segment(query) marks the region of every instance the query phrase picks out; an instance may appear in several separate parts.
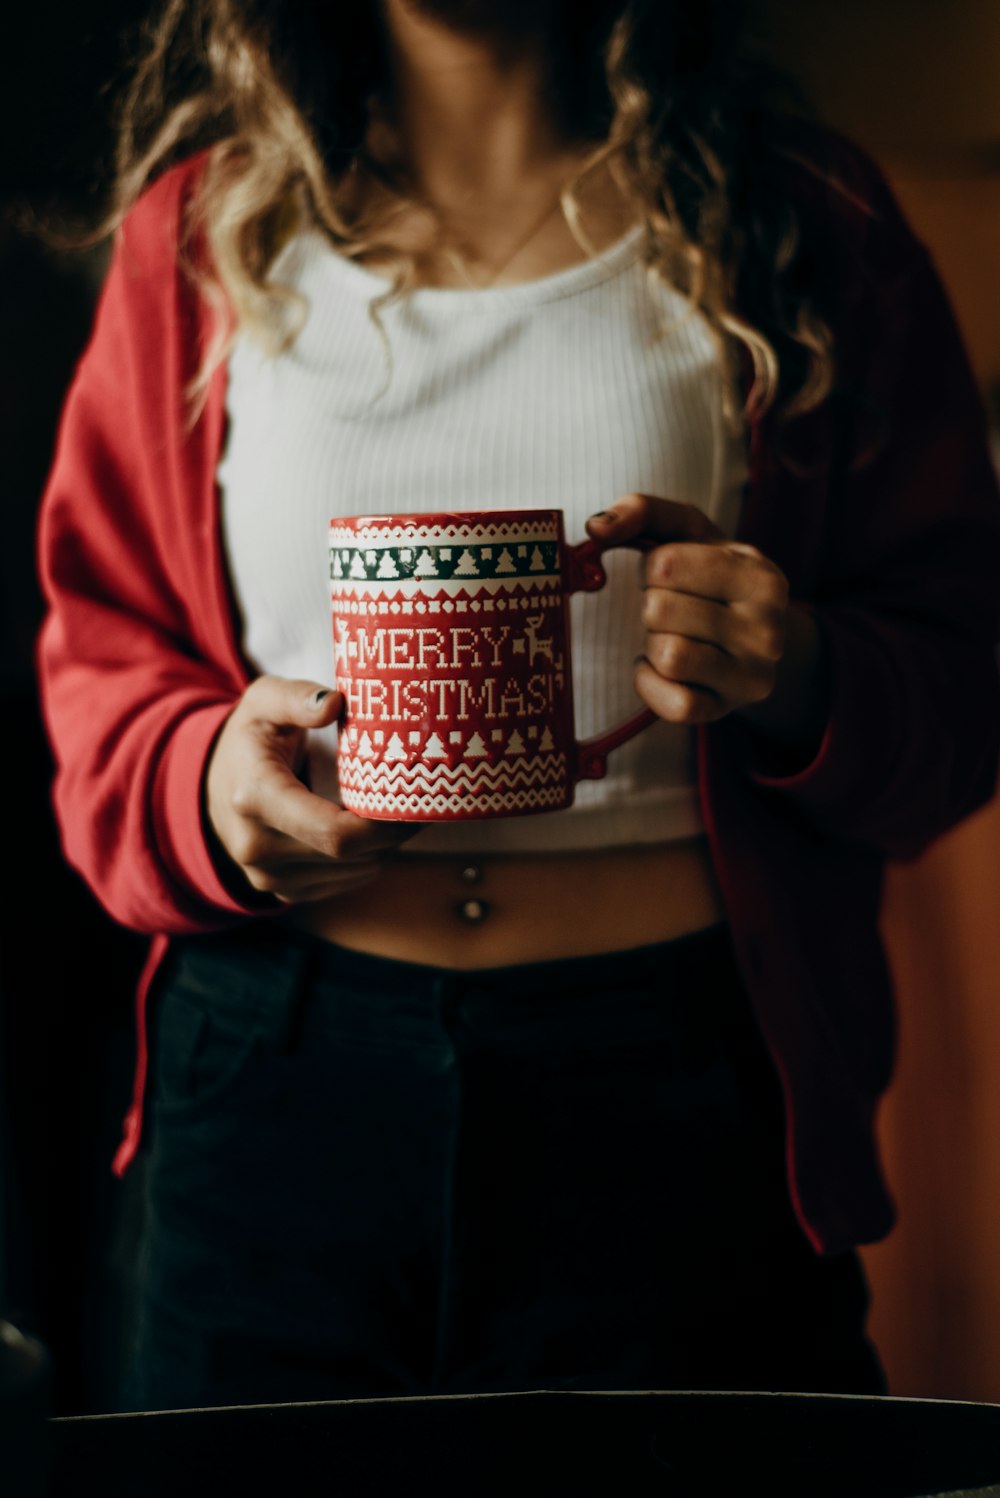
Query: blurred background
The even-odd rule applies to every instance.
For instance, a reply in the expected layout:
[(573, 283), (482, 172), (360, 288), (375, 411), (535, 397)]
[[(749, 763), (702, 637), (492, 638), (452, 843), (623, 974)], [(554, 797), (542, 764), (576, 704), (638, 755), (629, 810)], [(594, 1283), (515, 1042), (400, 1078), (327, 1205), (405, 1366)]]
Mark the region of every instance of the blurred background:
[[(127, 1330), (127, 1265), (134, 1237), (136, 1180), (115, 1181), (109, 1169), (131, 1090), (133, 990), (146, 944), (113, 925), (61, 858), (47, 798), (51, 766), (38, 715), (31, 652), (42, 609), (34, 574), (34, 524), (63, 395), (85, 341), (105, 262), (104, 250), (57, 254), (11, 227), (14, 204), (93, 214), (109, 175), (110, 102), (146, 4), (139, 0), (102, 0), (101, 7), (39, 0), (6, 12), (0, 81), (0, 506), (0, 754), (8, 854), (0, 863), (0, 1313), (46, 1341), (55, 1358), (55, 1414), (112, 1410), (121, 1346)], [(872, 1328), (895, 1394), (1000, 1401), (1000, 827), (996, 801), (915, 861), (889, 868), (882, 927), (896, 981), (900, 1019), (898, 1074), (880, 1119), (883, 1152), (901, 1219), (890, 1239), (864, 1253), (873, 1292)], [(983, 0), (751, 0), (769, 50), (800, 80), (819, 115), (859, 141), (884, 168), (917, 234), (929, 245), (949, 292), (1000, 441), (1000, 4)]]

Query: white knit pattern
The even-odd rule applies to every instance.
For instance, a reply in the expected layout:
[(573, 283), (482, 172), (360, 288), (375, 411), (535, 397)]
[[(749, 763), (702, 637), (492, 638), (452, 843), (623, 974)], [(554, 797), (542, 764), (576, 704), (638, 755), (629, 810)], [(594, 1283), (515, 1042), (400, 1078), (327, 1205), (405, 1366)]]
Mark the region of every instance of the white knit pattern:
[[(327, 573), (327, 530), (330, 517), (378, 513), (518, 508), (562, 508), (570, 542), (585, 539), (584, 519), (633, 490), (694, 503), (732, 537), (747, 475), (745, 441), (724, 429), (721, 367), (708, 329), (675, 292), (648, 282), (637, 230), (596, 258), (529, 283), (481, 290), (424, 287), (382, 312), (393, 368), (367, 310), (386, 280), (336, 254), (317, 233), (298, 235), (281, 255), (273, 277), (305, 294), (310, 309), (305, 327), (287, 353), (268, 358), (247, 338), (239, 338), (229, 361), (228, 439), (219, 470), (224, 541), (249, 659), (262, 672), (332, 684), (332, 640)], [(610, 755), (607, 779), (579, 784), (572, 808), (538, 815), (429, 828), (406, 845), (409, 851), (470, 853), (555, 851), (665, 842), (702, 833), (689, 727), (661, 722)], [(606, 556), (608, 583), (601, 593), (571, 599), (573, 682), (579, 738), (592, 736), (632, 715), (642, 706), (632, 687), (633, 660), (643, 647), (639, 557), (622, 550)], [(314, 790), (336, 799), (335, 729), (312, 735), (309, 774)], [(654, 337), (666, 317), (673, 324), (666, 336)]]

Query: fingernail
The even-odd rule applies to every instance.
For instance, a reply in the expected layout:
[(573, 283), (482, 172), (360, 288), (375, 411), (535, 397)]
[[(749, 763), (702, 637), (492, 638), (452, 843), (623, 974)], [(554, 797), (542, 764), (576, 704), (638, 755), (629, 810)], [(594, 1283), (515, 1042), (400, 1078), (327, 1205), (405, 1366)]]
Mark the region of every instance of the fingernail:
[(647, 662), (647, 658), (644, 654), (635, 655), (633, 662), (633, 666), (637, 666), (640, 664)]
[(321, 689), (314, 694), (312, 700), (313, 706), (317, 708), (321, 706), (324, 701), (331, 693), (331, 689)]
[(596, 513), (590, 517), (590, 521), (596, 521), (602, 523), (612, 523), (618, 519), (617, 511), (609, 510)]

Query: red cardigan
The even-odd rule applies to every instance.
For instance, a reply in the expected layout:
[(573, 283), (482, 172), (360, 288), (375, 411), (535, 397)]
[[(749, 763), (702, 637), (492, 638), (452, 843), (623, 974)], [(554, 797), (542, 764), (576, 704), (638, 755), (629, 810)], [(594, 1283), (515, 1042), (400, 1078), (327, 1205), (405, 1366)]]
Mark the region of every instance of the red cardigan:
[[(828, 648), (833, 683), (829, 720), (816, 758), (793, 773), (775, 773), (737, 716), (697, 729), (699, 802), (741, 969), (785, 1092), (789, 1182), (799, 1221), (817, 1251), (835, 1252), (885, 1236), (894, 1221), (872, 1138), (875, 1107), (891, 1075), (894, 1030), (892, 992), (877, 927), (884, 859), (913, 856), (993, 795), (1000, 749), (1000, 690), (995, 655), (1000, 569), (1000, 498), (990, 460), (983, 409), (942, 285), (872, 162), (840, 138), (808, 126), (801, 137), (827, 166), (787, 161), (787, 190), (806, 229), (837, 249), (842, 270), (834, 326), (841, 352), (844, 396), (791, 425), (797, 455), (811, 462), (807, 476), (779, 463), (768, 417), (751, 428), (751, 472), (738, 533), (784, 569), (794, 598), (813, 610)], [(207, 847), (200, 787), (212, 741), (250, 678), (222, 551), (215, 473), (224, 431), (225, 369), (216, 372), (203, 412), (192, 426), (183, 393), (210, 335), (210, 314), (177, 265), (179, 222), (198, 170), (197, 158), (167, 172), (134, 207), (120, 233), (91, 338), (67, 398), (40, 524), (40, 563), (49, 608), (37, 646), (43, 708), (57, 763), (54, 797), (66, 855), (117, 921), (155, 937), (138, 996), (138, 1052), (134, 1097), (113, 1169), (122, 1174), (139, 1147), (146, 1062), (143, 1013), (149, 985), (171, 933), (206, 932), (260, 916), (261, 901), (237, 899), (221, 880)], [(856, 462), (882, 412), (889, 438), (867, 466)]]

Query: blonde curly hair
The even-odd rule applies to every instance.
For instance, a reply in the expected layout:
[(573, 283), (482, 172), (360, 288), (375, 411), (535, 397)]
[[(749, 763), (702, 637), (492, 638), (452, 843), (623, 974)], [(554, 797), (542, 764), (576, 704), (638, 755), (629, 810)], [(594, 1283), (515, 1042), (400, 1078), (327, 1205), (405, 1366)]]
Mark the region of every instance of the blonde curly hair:
[[(588, 173), (612, 164), (637, 220), (645, 224), (644, 257), (649, 272), (682, 294), (712, 330), (729, 373), (735, 376), (740, 344), (752, 357), (754, 376), (743, 416), (774, 410), (779, 425), (822, 404), (835, 384), (835, 353), (811, 246), (803, 275), (800, 221), (769, 167), (781, 150), (777, 95), (807, 113), (787, 81), (746, 41), (739, 0), (564, 0), (565, 13), (547, 51), (555, 95), (574, 138), (593, 147), (582, 171), (564, 186), (561, 203), (571, 229), (579, 220), (576, 194)], [(144, 34), (131, 85), (121, 100), (113, 207), (102, 230), (114, 229), (151, 179), (169, 164), (201, 148), (210, 148), (190, 227), (206, 236), (211, 270), (197, 273), (204, 291), (226, 314), (198, 379), (202, 390), (243, 327), (276, 352), (293, 341), (307, 310), (289, 289), (269, 279), (276, 249), (299, 224), (314, 226), (351, 259), (377, 251), (395, 267), (390, 289), (371, 309), (404, 295), (414, 280), (414, 257), (380, 241), (395, 210), (415, 201), (413, 184), (370, 150), (372, 121), (390, 103), (384, 36), (374, 0), (167, 0)], [(358, 171), (379, 185), (383, 212), (375, 217), (356, 209)]]

